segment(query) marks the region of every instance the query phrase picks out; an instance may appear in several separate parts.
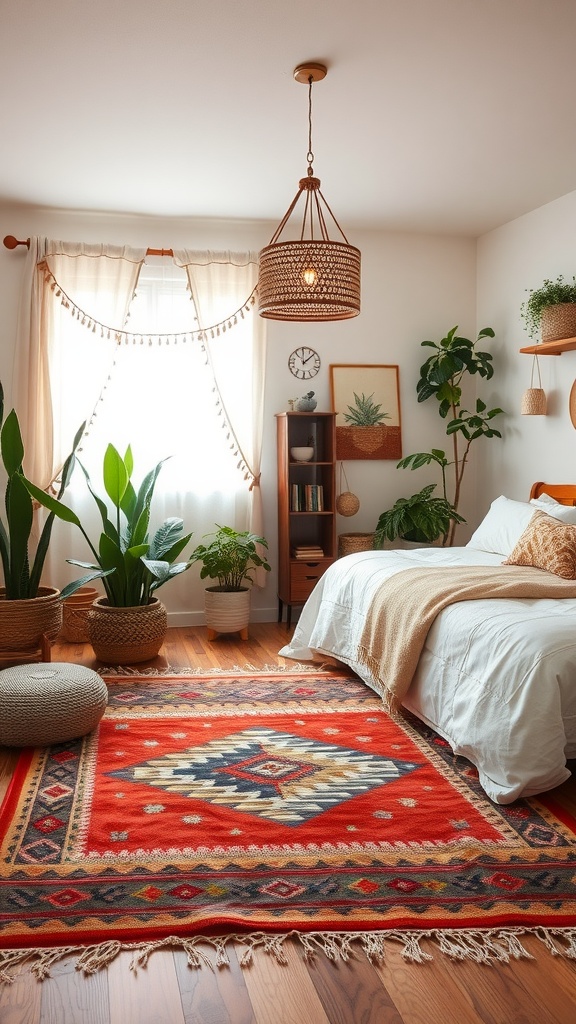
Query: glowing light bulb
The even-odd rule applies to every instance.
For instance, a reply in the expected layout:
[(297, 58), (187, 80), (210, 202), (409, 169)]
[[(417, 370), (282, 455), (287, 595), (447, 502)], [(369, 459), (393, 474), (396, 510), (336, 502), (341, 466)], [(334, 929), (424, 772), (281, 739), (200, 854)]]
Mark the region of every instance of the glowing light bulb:
[(309, 287), (313, 287), (317, 284), (318, 276), (316, 269), (312, 266), (308, 266), (303, 269), (302, 274), (302, 279), (305, 286)]

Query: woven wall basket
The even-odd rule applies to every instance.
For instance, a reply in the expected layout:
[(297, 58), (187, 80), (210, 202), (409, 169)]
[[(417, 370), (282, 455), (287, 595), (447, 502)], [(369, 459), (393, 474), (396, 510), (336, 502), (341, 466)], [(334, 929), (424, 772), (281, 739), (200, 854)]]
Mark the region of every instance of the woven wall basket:
[(6, 654), (11, 651), (33, 651), (41, 646), (42, 637), (46, 636), (50, 641), (54, 641), (60, 632), (62, 620), (62, 605), (59, 589), (40, 586), (37, 598), (14, 600), (5, 600), (5, 588), (0, 588), (0, 654)]
[(374, 532), (370, 533), (350, 533), (340, 534), (338, 538), (338, 558), (351, 554), (363, 551), (372, 550), (374, 546)]
[(576, 303), (560, 303), (545, 307), (542, 311), (541, 322), (541, 336), (543, 342), (576, 337)]
[(120, 607), (110, 606), (106, 598), (100, 597), (93, 603), (88, 615), (88, 630), (90, 642), (99, 661), (111, 665), (123, 665), (143, 662), (156, 657), (165, 638), (167, 627), (167, 614), (165, 606), (155, 597), (146, 605), (130, 607)]
[(351, 491), (345, 491), (337, 496), (336, 501), (336, 511), (341, 515), (347, 517), (355, 515), (358, 511), (360, 506), (359, 498)]

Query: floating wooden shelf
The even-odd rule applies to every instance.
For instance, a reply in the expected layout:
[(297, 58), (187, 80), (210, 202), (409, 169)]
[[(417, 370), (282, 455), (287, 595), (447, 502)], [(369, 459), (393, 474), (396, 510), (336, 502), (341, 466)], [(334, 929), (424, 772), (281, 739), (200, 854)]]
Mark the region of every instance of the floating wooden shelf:
[(542, 355), (561, 355), (564, 351), (576, 350), (576, 338), (568, 338), (545, 342), (532, 346), (520, 348), (519, 352), (524, 353)]

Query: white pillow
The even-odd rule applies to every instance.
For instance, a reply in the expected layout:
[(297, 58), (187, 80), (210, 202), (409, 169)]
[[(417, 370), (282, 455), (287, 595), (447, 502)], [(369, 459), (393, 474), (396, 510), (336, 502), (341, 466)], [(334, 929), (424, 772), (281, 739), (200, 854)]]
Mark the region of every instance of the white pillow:
[(527, 502), (520, 502), (501, 496), (492, 502), (487, 514), (465, 546), (507, 556), (511, 553), (535, 512), (534, 506)]
[(531, 499), (530, 504), (559, 520), (567, 524), (576, 525), (576, 506), (563, 505), (544, 492), (542, 492), (538, 498)]

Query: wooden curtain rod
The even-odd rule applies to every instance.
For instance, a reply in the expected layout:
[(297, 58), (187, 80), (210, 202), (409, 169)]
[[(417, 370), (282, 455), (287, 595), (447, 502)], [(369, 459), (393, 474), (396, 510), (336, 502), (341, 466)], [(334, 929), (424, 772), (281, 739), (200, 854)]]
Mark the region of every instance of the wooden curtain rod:
[[(6, 235), (3, 241), (5, 247), (12, 250), (19, 246), (25, 246), (29, 249), (30, 243), (30, 238), (23, 240), (18, 240), (12, 235)], [(164, 249), (148, 248), (146, 251), (146, 255), (160, 256), (173, 256), (174, 254), (172, 249)]]

